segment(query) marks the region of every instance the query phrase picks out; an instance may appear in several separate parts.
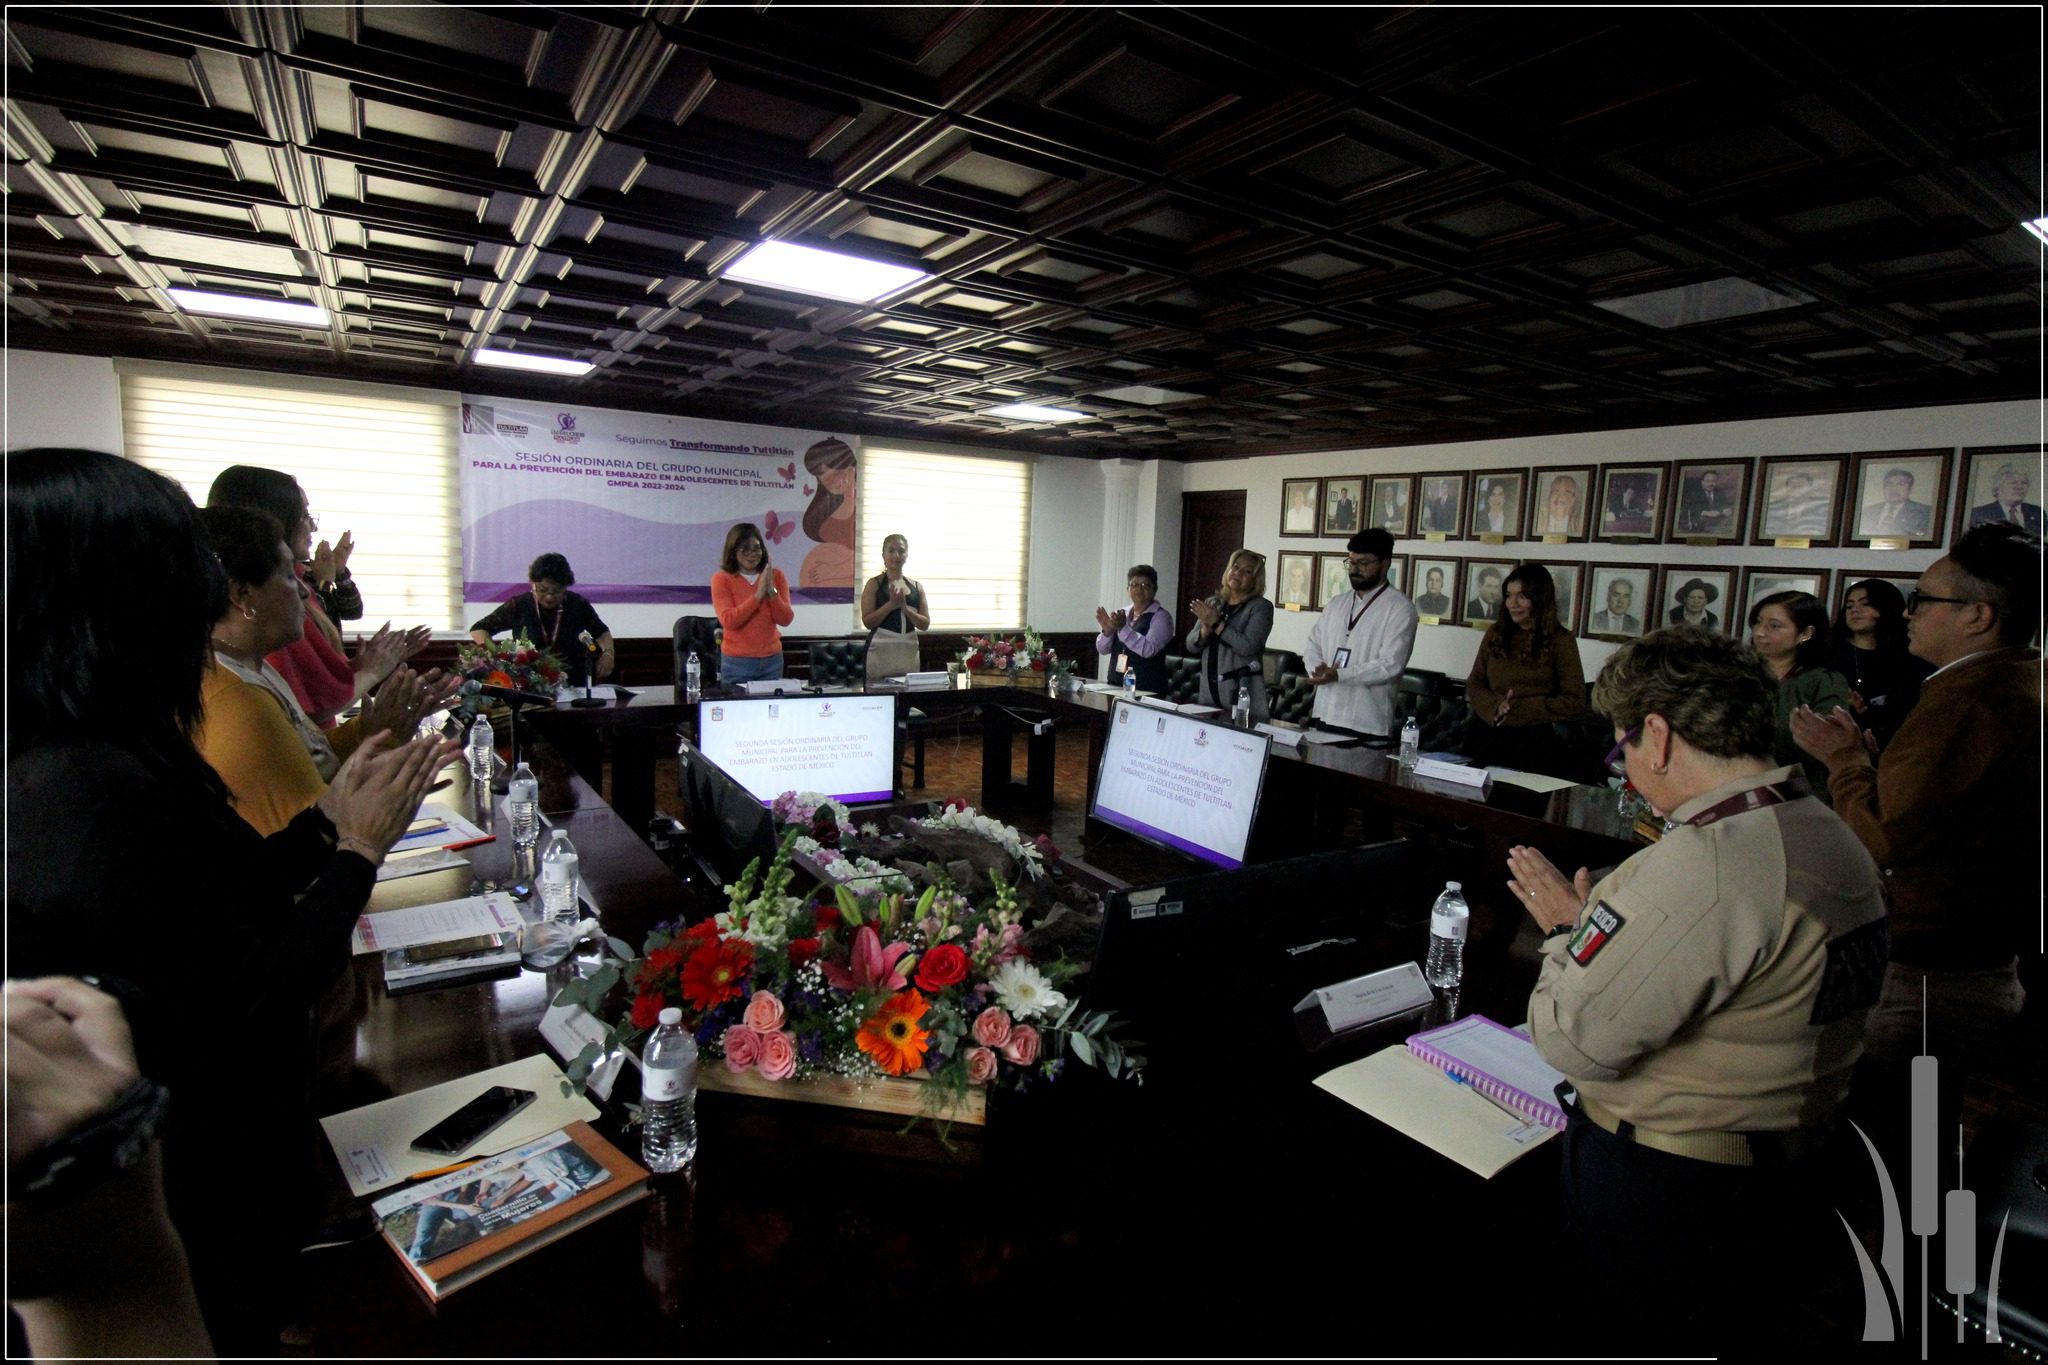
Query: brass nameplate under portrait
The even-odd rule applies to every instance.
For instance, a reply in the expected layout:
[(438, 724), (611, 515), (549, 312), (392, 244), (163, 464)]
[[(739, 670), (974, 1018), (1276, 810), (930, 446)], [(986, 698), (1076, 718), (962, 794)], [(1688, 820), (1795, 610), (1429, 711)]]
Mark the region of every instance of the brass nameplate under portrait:
[(1482, 544), (1497, 545), (1505, 544), (1507, 537), (1501, 533), (1482, 533), (1479, 538)]
[(1879, 537), (1870, 539), (1869, 548), (1873, 550), (1906, 550), (1911, 548), (1911, 539), (1906, 537)]
[(1774, 548), (1781, 549), (1812, 549), (1812, 537), (1779, 537), (1774, 540)]

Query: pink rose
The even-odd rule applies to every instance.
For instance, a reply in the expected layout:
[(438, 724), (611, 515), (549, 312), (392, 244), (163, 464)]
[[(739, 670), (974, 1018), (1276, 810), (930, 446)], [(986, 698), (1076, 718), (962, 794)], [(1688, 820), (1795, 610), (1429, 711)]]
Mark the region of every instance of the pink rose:
[(988, 1048), (1001, 1048), (1012, 1036), (1012, 1022), (1006, 1011), (999, 1007), (991, 1007), (976, 1016), (972, 1029), (976, 1042)]
[(1039, 1034), (1033, 1026), (1021, 1025), (1011, 1030), (1007, 1041), (1002, 1047), (1002, 1054), (1007, 1060), (1022, 1066), (1029, 1066), (1036, 1060), (1039, 1049)]
[(767, 1079), (774, 1081), (788, 1080), (796, 1071), (796, 1053), (793, 1035), (785, 1030), (758, 1035), (761, 1041), (759, 1064), (760, 1073)]
[(998, 1061), (995, 1052), (985, 1047), (972, 1047), (967, 1052), (967, 1074), (970, 1082), (976, 1084), (985, 1084), (995, 1077), (998, 1067)]
[(729, 1070), (735, 1074), (743, 1072), (754, 1066), (760, 1055), (760, 1035), (745, 1025), (734, 1025), (726, 1030), (722, 1040), (725, 1062)]
[(745, 1010), (743, 1018), (745, 1025), (758, 1033), (769, 1034), (780, 1029), (784, 1021), (785, 1013), (783, 1004), (772, 992), (758, 991), (753, 994)]

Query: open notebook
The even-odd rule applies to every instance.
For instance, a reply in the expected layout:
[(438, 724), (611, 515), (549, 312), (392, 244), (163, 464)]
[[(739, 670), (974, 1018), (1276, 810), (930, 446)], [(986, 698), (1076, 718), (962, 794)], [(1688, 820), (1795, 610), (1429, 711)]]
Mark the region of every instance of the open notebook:
[(1528, 1037), (1484, 1017), (1475, 1015), (1409, 1038), (1407, 1047), (1419, 1058), (1447, 1072), (1503, 1106), (1556, 1130), (1565, 1127), (1565, 1115), (1555, 1100), (1555, 1088), (1565, 1077), (1543, 1060)]

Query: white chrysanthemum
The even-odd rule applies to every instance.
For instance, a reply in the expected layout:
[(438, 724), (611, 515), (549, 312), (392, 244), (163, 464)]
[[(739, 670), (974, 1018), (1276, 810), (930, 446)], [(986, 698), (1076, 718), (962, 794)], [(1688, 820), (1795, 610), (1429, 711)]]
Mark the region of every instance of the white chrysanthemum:
[(1053, 988), (1048, 980), (1034, 965), (1022, 960), (1012, 960), (997, 968), (989, 981), (1000, 1003), (1017, 1019), (1030, 1019), (1062, 1009), (1067, 1002), (1063, 994)]

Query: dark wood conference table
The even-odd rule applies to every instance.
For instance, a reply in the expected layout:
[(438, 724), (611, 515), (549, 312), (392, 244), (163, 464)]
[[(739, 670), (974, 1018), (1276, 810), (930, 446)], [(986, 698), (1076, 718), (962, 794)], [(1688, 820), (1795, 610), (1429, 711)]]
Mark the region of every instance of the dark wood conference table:
[[(1167, 1030), (1183, 1064), (1177, 1078), (1133, 1087), (1072, 1064), (1058, 1085), (995, 1100), (987, 1128), (901, 1132), (899, 1119), (710, 1093), (700, 1099), (701, 1150), (694, 1178), (657, 1180), (657, 1193), (430, 1307), (380, 1238), (307, 1254), (316, 1354), (413, 1356), (773, 1354), (1526, 1354), (1559, 1269), (1541, 1273), (1556, 1163), (1548, 1146), (1486, 1183), (1312, 1087), (1312, 1076), (1399, 1037), (1369, 1034), (1311, 1056), (1294, 1033), (1288, 1007), (1308, 985), (1415, 956), (1417, 945), (1362, 909), (1343, 962), (1280, 963), (1247, 947), (1241, 977), (1187, 981), (1187, 1016)], [(374, 958), (355, 963), (353, 1017), (340, 1043), (348, 1108), (543, 1051), (537, 1025), (553, 987), (540, 973), (389, 998)], [(706, 904), (544, 744), (537, 747), (545, 810), (576, 839), (588, 888), (610, 930), (626, 937)], [(373, 909), (452, 898), (508, 876), (512, 860), (498, 810), (477, 804), (466, 780), (448, 793), (501, 837), (470, 852), (472, 866), (380, 884)], [(1466, 1005), (1516, 1020), (1533, 976), (1513, 963), (1473, 962)], [(1438, 1292), (1484, 1311), (1427, 1310)], [(599, 1127), (629, 1146), (609, 1108)], [(1290, 906), (1258, 906), (1247, 915), (1287, 916)], [(325, 1175), (346, 1194), (330, 1153)]]

